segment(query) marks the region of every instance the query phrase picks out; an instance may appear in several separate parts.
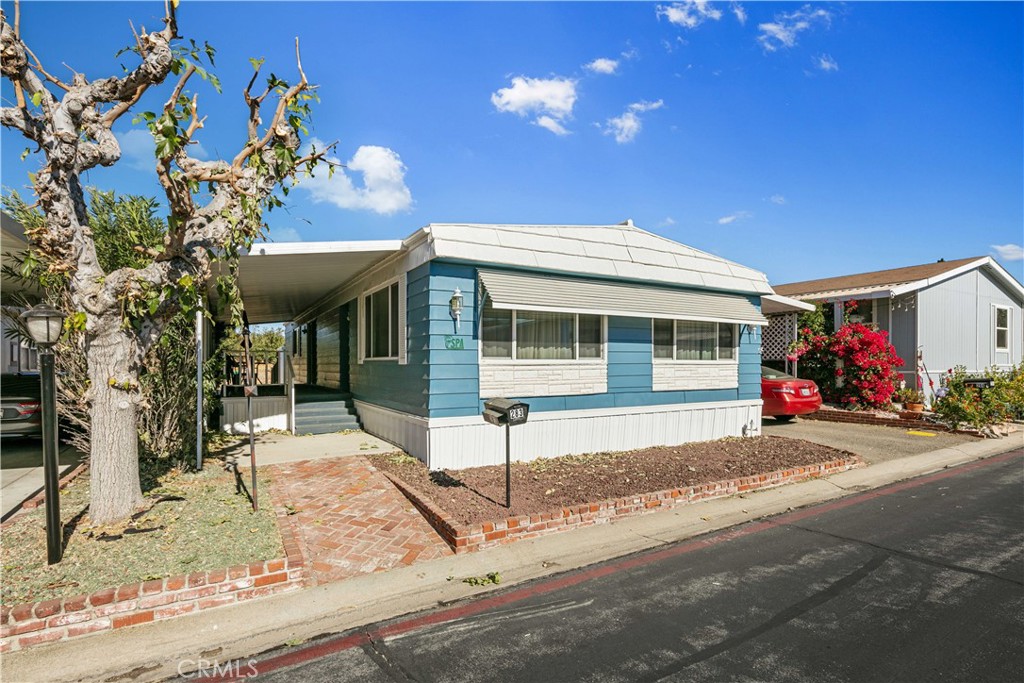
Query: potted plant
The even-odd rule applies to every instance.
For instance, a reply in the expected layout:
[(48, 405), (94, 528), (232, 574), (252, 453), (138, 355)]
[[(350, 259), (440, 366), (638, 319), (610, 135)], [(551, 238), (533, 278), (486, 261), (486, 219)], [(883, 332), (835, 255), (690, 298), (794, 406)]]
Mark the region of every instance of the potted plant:
[(902, 395), (903, 402), (907, 410), (913, 412), (920, 413), (924, 411), (924, 395), (920, 390), (908, 388), (903, 390)]

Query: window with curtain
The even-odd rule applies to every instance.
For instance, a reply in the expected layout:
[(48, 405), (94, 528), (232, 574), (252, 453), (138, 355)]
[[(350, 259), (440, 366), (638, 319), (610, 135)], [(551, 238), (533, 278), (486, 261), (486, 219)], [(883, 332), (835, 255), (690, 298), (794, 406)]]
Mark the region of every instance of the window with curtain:
[(390, 359), (398, 357), (399, 343), (399, 329), (398, 306), (399, 288), (397, 282), (364, 296), (364, 341), (365, 359)]
[(483, 358), (500, 358), (520, 360), (600, 360), (603, 356), (603, 317), (599, 315), (510, 310), (497, 310), (488, 299), (481, 314), (481, 352)]
[(498, 310), (488, 305), (484, 309), (482, 315), (481, 343), (483, 357), (512, 358), (512, 324), (513, 312), (509, 310)]
[(700, 361), (733, 360), (737, 358), (737, 345), (738, 333), (736, 324), (712, 322), (654, 319), (652, 323), (653, 359), (659, 360)]

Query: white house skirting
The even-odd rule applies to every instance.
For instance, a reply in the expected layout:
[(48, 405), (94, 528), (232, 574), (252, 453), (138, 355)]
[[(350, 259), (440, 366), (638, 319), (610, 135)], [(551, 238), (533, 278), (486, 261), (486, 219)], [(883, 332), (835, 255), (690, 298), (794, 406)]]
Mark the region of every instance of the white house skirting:
[[(289, 412), (291, 408), (291, 402), (288, 396), (278, 397), (253, 397), (253, 412), (254, 432), (260, 432), (274, 429), (289, 430)], [(221, 399), (223, 410), (221, 417), (221, 429), (227, 433), (238, 434), (248, 433), (247, 407), (245, 398), (232, 397)]]
[(428, 422), (427, 418), (397, 411), (355, 399), (354, 404), (360, 421), (365, 431), (397, 445), (410, 454), (426, 462), (428, 449)]
[[(729, 436), (760, 435), (762, 402), (753, 400), (531, 413), (527, 424), (512, 428), (511, 451), (513, 460), (528, 460), (572, 454), (626, 450), (653, 446), (712, 440)], [(440, 418), (430, 419), (414, 416), (356, 401), (356, 408), (366, 431), (396, 444), (434, 469), (456, 469), (504, 463), (504, 429), (485, 423), (481, 417)]]

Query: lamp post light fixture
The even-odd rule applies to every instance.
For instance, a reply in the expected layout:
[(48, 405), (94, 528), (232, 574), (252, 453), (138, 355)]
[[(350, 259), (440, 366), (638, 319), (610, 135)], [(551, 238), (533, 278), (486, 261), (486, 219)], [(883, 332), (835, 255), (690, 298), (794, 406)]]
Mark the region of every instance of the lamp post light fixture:
[(64, 314), (51, 306), (40, 304), (24, 312), (21, 317), (29, 334), (40, 353), (43, 452), (44, 480), (48, 564), (55, 564), (61, 561), (63, 551), (60, 518), (58, 480), (58, 444), (53, 346), (57, 343), (63, 330)]
[(449, 302), (450, 313), (456, 323), (456, 330), (458, 332), (461, 315), (463, 309), (464, 299), (463, 295), (458, 287), (456, 287)]

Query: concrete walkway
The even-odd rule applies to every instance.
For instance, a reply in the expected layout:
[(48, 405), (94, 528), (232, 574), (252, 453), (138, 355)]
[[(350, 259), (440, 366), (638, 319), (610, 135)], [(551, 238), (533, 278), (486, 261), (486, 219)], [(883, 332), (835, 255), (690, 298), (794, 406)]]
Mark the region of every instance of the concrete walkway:
[[(255, 437), (257, 466), (348, 456), (371, 453), (382, 453), (402, 450), (396, 446), (363, 431), (351, 431), (317, 435), (295, 436), (277, 433), (262, 433)], [(250, 449), (248, 439), (244, 437), (218, 451), (214, 455), (223, 456), (229, 464), (235, 462), (241, 467), (249, 467)]]
[(819, 479), (735, 497), (705, 501), (667, 511), (515, 543), (465, 555), (451, 555), (294, 592), (66, 642), (8, 654), (2, 660), (3, 679), (22, 681), (100, 680), (157, 681), (193, 670), (198, 659), (215, 660), (222, 664), (286, 643), (299, 642), (325, 633), (338, 632), (494, 590), (465, 584), (460, 579), (500, 571), (503, 580), (500, 588), (671, 543), (785, 511), (833, 499), (1024, 447), (1020, 433), (1000, 440), (977, 440)]
[[(933, 429), (926, 423), (914, 423), (904, 422), (901, 427), (893, 427), (853, 424), (798, 419), (784, 424), (772, 418), (762, 419), (763, 435), (800, 439), (858, 454), (870, 465), (908, 456), (980, 441), (977, 437), (959, 434), (953, 434)], [(1023, 437), (1011, 434), (1010, 440)]]
[[(43, 489), (44, 483), (44, 476), (42, 464), (42, 442), (38, 439), (4, 439), (2, 443), (0, 457), (0, 519), (5, 519), (14, 512), (23, 502)], [(58, 453), (59, 476), (62, 476), (80, 463), (85, 456), (69, 446), (63, 446)]]

